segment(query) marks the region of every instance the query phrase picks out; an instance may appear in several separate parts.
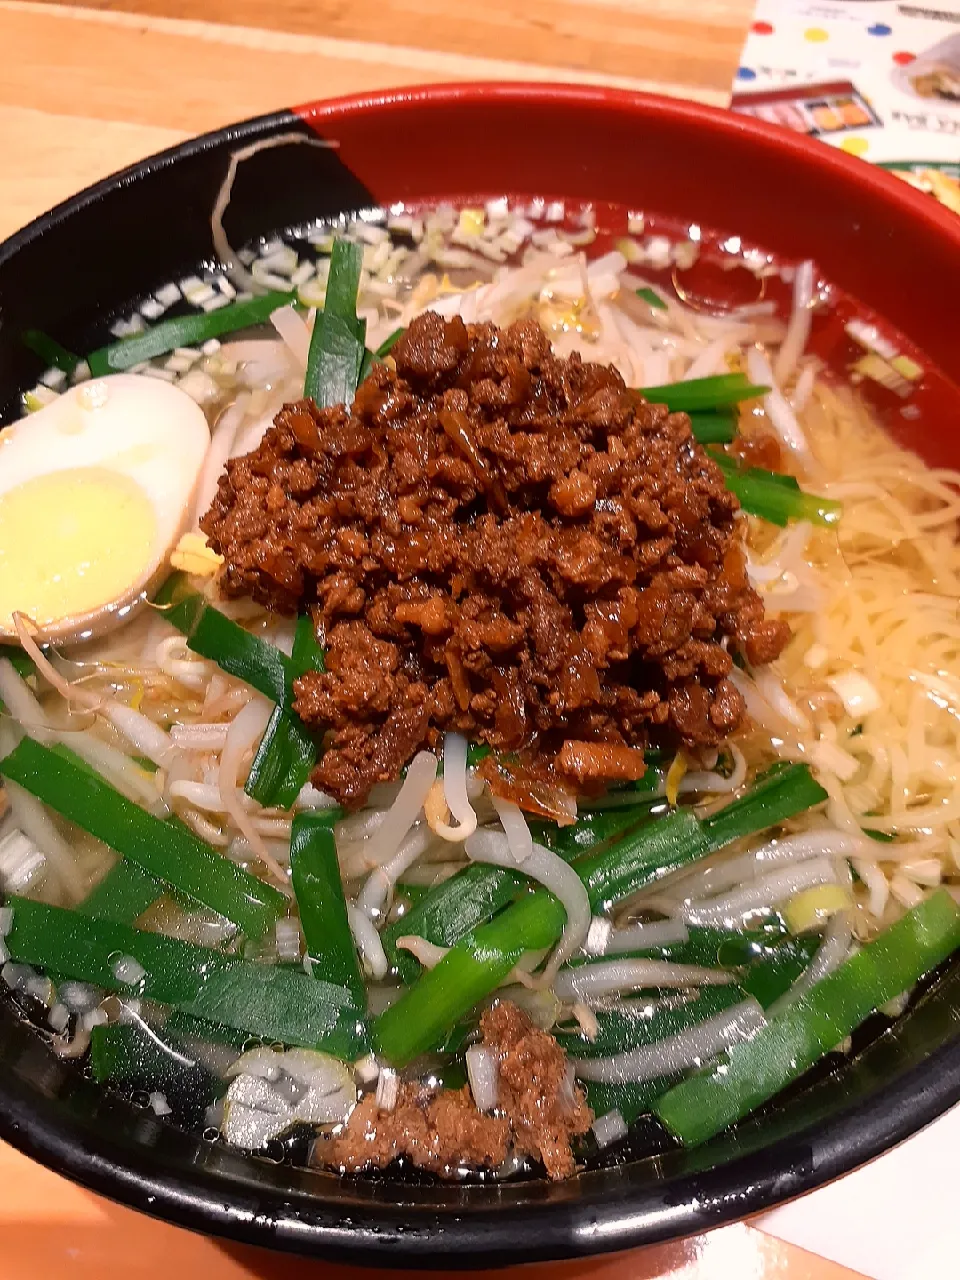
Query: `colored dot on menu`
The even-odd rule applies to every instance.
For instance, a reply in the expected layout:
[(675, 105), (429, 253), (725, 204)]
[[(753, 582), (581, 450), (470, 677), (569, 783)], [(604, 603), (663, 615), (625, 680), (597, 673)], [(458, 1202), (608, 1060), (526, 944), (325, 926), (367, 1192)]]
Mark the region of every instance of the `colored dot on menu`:
[(736, 76), (738, 80), (747, 81), (751, 81), (756, 79), (756, 72), (751, 68), (744, 66), (740, 66), (737, 71)]
[(813, 27), (805, 30), (804, 35), (805, 40), (815, 43), (826, 42), (829, 38), (829, 34), (825, 29)]
[(893, 60), (897, 65), (904, 66), (908, 65), (917, 57), (914, 53), (906, 51), (899, 51), (893, 54)]
[(869, 143), (865, 138), (854, 136), (847, 138), (840, 142), (840, 149), (854, 156), (861, 156), (865, 154), (869, 147)]
[(760, 35), (769, 35), (773, 33), (774, 29), (773, 25), (765, 21), (755, 21), (751, 27), (751, 32)]
[(889, 25), (882, 23), (876, 23), (867, 28), (868, 34), (880, 37), (892, 35), (892, 29)]

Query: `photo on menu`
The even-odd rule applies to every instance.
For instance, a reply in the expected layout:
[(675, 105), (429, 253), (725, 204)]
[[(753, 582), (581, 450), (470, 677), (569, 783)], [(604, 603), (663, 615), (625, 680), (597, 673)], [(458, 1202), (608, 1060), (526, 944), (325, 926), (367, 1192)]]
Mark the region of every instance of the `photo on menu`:
[(898, 88), (926, 101), (953, 103), (960, 106), (960, 32), (939, 42), (904, 66), (897, 66), (893, 73), (894, 82)]
[(798, 85), (752, 93), (734, 94), (730, 106), (738, 112), (812, 136), (837, 134), (850, 130), (882, 126), (879, 118), (866, 99), (850, 81)]
[(758, 0), (734, 80), (731, 109), (819, 140), (891, 173), (960, 214), (960, 0), (940, 0), (933, 6), (877, 0)]

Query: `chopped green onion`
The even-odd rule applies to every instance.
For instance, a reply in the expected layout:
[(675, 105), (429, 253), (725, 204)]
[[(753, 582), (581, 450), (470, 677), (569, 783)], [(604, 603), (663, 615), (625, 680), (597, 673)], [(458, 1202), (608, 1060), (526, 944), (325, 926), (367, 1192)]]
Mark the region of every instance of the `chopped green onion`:
[(679, 1032), (740, 1002), (745, 998), (743, 990), (734, 984), (703, 988), (697, 996), (690, 999), (674, 996), (664, 1000), (635, 1001), (631, 1006), (609, 1011), (597, 1010), (598, 1034), (592, 1042), (579, 1030), (557, 1030), (556, 1039), (573, 1058), (606, 1057), (653, 1043)]
[(23, 333), (22, 342), (48, 366), (56, 367), (67, 374), (72, 374), (80, 362), (80, 357), (68, 350), (44, 332), (32, 328)]
[(770, 388), (752, 384), (743, 373), (733, 373), (640, 389), (640, 393), (648, 402), (666, 405), (671, 412), (686, 412), (711, 411), (726, 408), (745, 400), (759, 397), (767, 393)]
[(442, 1038), (437, 1044), (430, 1047), (429, 1054), (444, 1057), (460, 1054), (476, 1037), (477, 1025), (476, 1016), (468, 1016), (455, 1024)]
[(438, 1088), (453, 1090), (460, 1090), (468, 1083), (468, 1079), (465, 1065), (461, 1059), (457, 1058), (439, 1066), (430, 1072), (431, 1077), (435, 1080)]
[(628, 1126), (650, 1111), (653, 1104), (673, 1082), (679, 1079), (679, 1074), (639, 1083), (630, 1083), (610, 1085), (598, 1082), (586, 1082), (585, 1086), (588, 1103), (598, 1118), (615, 1109), (619, 1111)]
[(182, 825), (165, 822), (126, 798), (98, 775), (82, 769), (27, 736), (0, 763), (0, 772), (53, 809), (171, 888), (227, 918), (252, 938), (260, 938), (285, 910), (286, 900), (282, 894), (205, 845)]
[[(669, 957), (680, 962), (727, 966), (744, 960), (744, 945), (751, 953), (750, 962), (738, 985), (703, 988), (696, 999), (683, 1006), (690, 1016), (690, 1023), (716, 1013), (751, 994), (766, 1008), (784, 995), (810, 963), (820, 942), (818, 937), (787, 941), (775, 946), (747, 940), (757, 935), (733, 935), (711, 930), (691, 930), (691, 943), (695, 934), (716, 933), (721, 942), (711, 953), (700, 938), (696, 959), (691, 955)], [(616, 1107), (629, 1124), (648, 1111), (655, 1100), (681, 1078), (677, 1075), (637, 1084), (631, 1083), (612, 1085), (590, 1082), (586, 1085), (588, 1102), (598, 1116)], [(599, 1013), (600, 1035), (594, 1045), (577, 1043), (570, 1049), (579, 1056), (600, 1056), (621, 1051), (683, 1029), (681, 1024), (669, 1030), (661, 1024), (657, 1034), (645, 1038), (624, 1036), (622, 1045), (615, 1044), (611, 1035), (605, 1049), (595, 1049), (607, 1030), (605, 1020), (617, 1015)], [(737, 945), (737, 961), (729, 955), (731, 941)], [(689, 944), (677, 944), (678, 954)], [(722, 960), (725, 949), (729, 952), (727, 961)]]
[(318, 640), (313, 618), (308, 614), (299, 616), (295, 629), (291, 658), (291, 680), (296, 679), (298, 675), (311, 671), (323, 672), (325, 668), (325, 648)]
[(164, 1030), (182, 1041), (204, 1041), (212, 1043), (229, 1045), (241, 1052), (250, 1046), (251, 1036), (247, 1032), (218, 1023), (195, 1017), (174, 1009), (169, 1013), (164, 1024)]
[(178, 348), (195, 346), (235, 331), (264, 323), (272, 312), (287, 304), (293, 295), (285, 292), (273, 292), (246, 301), (232, 303), (210, 312), (189, 314), (160, 322), (142, 333), (123, 339), (92, 352), (87, 358), (91, 373), (95, 377), (123, 371)]
[(114, 1088), (145, 1093), (161, 1092), (183, 1124), (200, 1125), (208, 1106), (225, 1091), (225, 1085), (189, 1055), (188, 1051), (169, 1035), (166, 1028), (158, 1033), (139, 1024), (96, 1025), (91, 1031), (90, 1058), (91, 1075), (99, 1084), (110, 1083)]
[(403, 328), (398, 328), (372, 353), (368, 348), (364, 354), (358, 378), (358, 384), (363, 382), (370, 373), (375, 363), (382, 362), (405, 331)]
[[(657, 795), (664, 782), (664, 775), (650, 771), (635, 783), (627, 782), (613, 789), (603, 797), (579, 797), (577, 826), (582, 821), (591, 822), (600, 815), (608, 815), (618, 809), (638, 817), (653, 817), (668, 810), (669, 804), (663, 795)], [(621, 803), (610, 803), (610, 795), (616, 795)], [(571, 827), (562, 827), (559, 832), (572, 832)], [(552, 825), (544, 823), (543, 827)]]
[[(766, 482), (779, 485), (792, 492), (801, 492), (799, 481), (793, 476), (787, 473), (779, 473), (756, 467), (751, 467), (744, 473), (749, 477), (760, 479)], [(729, 455), (721, 455), (729, 462)]]
[(704, 856), (710, 850), (701, 824), (690, 810), (678, 809), (655, 821), (643, 823), (611, 846), (577, 859), (572, 865), (585, 885), (594, 911), (605, 911), (616, 902), (630, 896), (671, 872)]
[(892, 843), (896, 840), (896, 836), (891, 832), (880, 831), (875, 829), (868, 829), (864, 828), (863, 833), (875, 841), (881, 843)]
[(611, 806), (585, 812), (575, 823), (562, 826), (547, 821), (534, 821), (529, 824), (535, 839), (549, 849), (566, 858), (580, 855), (611, 839), (620, 835), (651, 816), (651, 806), (642, 803), (635, 805)]
[[(242, 961), (190, 943), (103, 920), (93, 921), (72, 911), (12, 896), (13, 926), (5, 941), (12, 958), (40, 969), (117, 992), (169, 1004), (194, 1017), (225, 1025), (272, 1042), (323, 1050), (348, 1061), (362, 1055), (368, 1047), (362, 1019), (345, 988), (311, 978), (296, 968)], [(135, 985), (118, 978), (118, 960), (131, 957), (145, 972)]]
[(265, 807), (290, 808), (313, 770), (317, 757), (317, 747), (310, 731), (293, 710), (293, 682), (307, 671), (323, 671), (324, 651), (317, 641), (313, 619), (308, 615), (302, 615), (297, 621), (291, 657), (287, 668), (289, 681), (283, 702), (276, 707), (265, 731), (251, 767), (245, 787), (245, 792)]
[(395, 903), (403, 907), (405, 913), (409, 913), (411, 909), (425, 899), (431, 891), (428, 885), (415, 884), (401, 881), (396, 884)]
[(337, 237), (332, 246), (325, 296), (324, 314), (331, 314), (347, 320), (354, 320), (356, 316), (356, 304), (362, 270), (363, 253), (362, 246), (357, 243)]
[(55, 754), (72, 764), (77, 768), (99, 778), (100, 776), (95, 768), (64, 743), (51, 743), (48, 749)]
[(736, 420), (732, 413), (720, 411), (718, 412), (694, 412), (690, 414), (691, 428), (695, 439), (702, 444), (724, 444), (732, 442), (736, 435)]
[(737, 839), (764, 829), (826, 801), (827, 793), (816, 781), (806, 764), (777, 765), (741, 798), (703, 820), (702, 825), (711, 852), (721, 848)]
[(165, 582), (154, 602), (169, 622), (186, 637), (188, 649), (213, 662), (228, 674), (248, 684), (276, 703), (283, 704), (289, 681), (289, 659), (279, 649), (247, 631), (207, 603), (205, 599), (190, 587), (185, 574), (176, 573)]
[(36, 667), (32, 658), (20, 648), (15, 646), (4, 646), (0, 651), (0, 655), (10, 661), (17, 673), (23, 679), (28, 679), (36, 674)]
[(356, 303), (362, 264), (362, 249), (360, 245), (338, 238), (333, 244), (323, 312), (317, 314), (309, 349), (304, 391), (320, 408), (351, 403), (355, 395), (365, 354), (365, 323), (356, 317)]
[(420, 971), (420, 963), (408, 952), (396, 947), (397, 938), (415, 935), (439, 946), (452, 946), (478, 924), (492, 916), (515, 899), (527, 882), (521, 874), (475, 862), (467, 866), (432, 890), (400, 918), (389, 923), (380, 934), (388, 961), (403, 983), (413, 982)]
[(843, 1041), (873, 1012), (907, 990), (960, 946), (960, 910), (946, 891), (939, 890), (906, 914), (770, 1020), (752, 1038), (730, 1049), (718, 1063), (674, 1087), (653, 1104), (653, 1110), (667, 1129), (685, 1145), (695, 1145), (713, 1137), (782, 1090)]
[(647, 302), (654, 310), (667, 310), (667, 303), (652, 288), (646, 287), (636, 288), (636, 296)]
[(76, 908), (79, 913), (95, 919), (103, 919), (130, 925), (164, 893), (164, 885), (132, 861), (121, 858), (94, 889)]
[[(390, 923), (382, 932), (381, 936), (389, 962), (402, 981), (412, 983), (420, 970), (419, 962), (409, 952), (396, 948), (396, 939), (405, 936), (419, 936), (437, 945), (452, 946), (478, 925), (489, 919), (515, 899), (528, 883), (521, 874), (477, 862), (465, 867), (421, 898), (401, 918)], [(533, 823), (531, 829), (535, 838), (565, 859), (573, 858), (626, 831), (648, 815), (646, 806), (607, 809), (563, 828), (551, 823)]]
[[(434, 968), (428, 971), (376, 1020), (375, 1034), (380, 1051), (394, 1065), (403, 1066), (438, 1040), (455, 1023), (502, 982), (523, 954), (552, 947), (562, 933), (566, 915), (563, 907), (548, 891), (540, 889), (523, 895), (494, 918), (457, 942)], [(780, 770), (761, 784), (759, 799), (750, 793), (728, 806), (726, 822), (721, 822), (722, 813), (701, 822), (688, 810), (679, 809), (654, 822), (644, 823), (612, 845), (577, 859), (572, 864), (587, 889), (592, 911), (601, 911), (730, 841), (766, 828), (826, 798), (803, 765)]]
[(327, 826), (331, 829), (346, 816), (346, 812), (340, 805), (333, 805), (322, 809), (312, 810), (311, 815), (316, 823)]
[(792, 520), (801, 520), (824, 526), (832, 526), (838, 522), (842, 513), (842, 504), (838, 501), (812, 494), (800, 489), (794, 478), (754, 467), (742, 470), (730, 456), (717, 453), (712, 456), (723, 472), (726, 486), (737, 498), (745, 511), (782, 527)]
[(553, 945), (562, 932), (566, 913), (557, 899), (543, 889), (523, 895), (499, 915), (479, 927), (449, 950), (436, 967), (423, 972), (416, 983), (377, 1018), (374, 1031), (378, 1051), (388, 1063), (401, 1068), (441, 1039), (446, 1031), (503, 982), (518, 960), (529, 950), (544, 950)]
[(718, 928), (689, 926), (687, 941), (661, 945), (647, 950), (644, 955), (674, 963), (691, 964), (709, 968), (743, 966), (766, 954), (766, 949), (787, 937), (785, 925), (779, 916), (772, 916), (747, 930), (738, 932)]
[(366, 991), (349, 923), (334, 834), (329, 825), (315, 814), (296, 814), (292, 824), (290, 858), (292, 881), (308, 955), (312, 963), (312, 975), (347, 988), (358, 1008), (365, 1007)]
[(765, 1009), (783, 996), (809, 966), (822, 942), (820, 934), (811, 933), (799, 938), (789, 938), (773, 945), (762, 945), (754, 947), (754, 955), (741, 981), (741, 985), (745, 992), (757, 999)]
[(277, 705), (273, 710), (251, 766), (245, 786), (245, 792), (263, 806), (290, 809), (316, 762), (316, 748), (305, 726), (284, 705)]
[[(566, 915), (560, 903), (544, 889), (518, 897), (506, 910), (458, 941), (435, 968), (424, 972), (416, 984), (379, 1017), (376, 1030), (379, 1045), (387, 1060), (401, 1066), (439, 1039), (445, 1030), (500, 984), (525, 952), (549, 948), (561, 934)], [(615, 896), (625, 896), (651, 882), (666, 866), (681, 865), (685, 854), (694, 858), (704, 851), (694, 837), (699, 834), (697, 820), (686, 811), (679, 811), (660, 821), (639, 828), (648, 840), (633, 835), (602, 854), (581, 859), (572, 864), (586, 884), (594, 909), (601, 909), (616, 884), (623, 891)], [(414, 932), (412, 920), (405, 920), (404, 933)], [(649, 859), (643, 866), (649, 840)], [(517, 880), (515, 873), (502, 873)]]
[[(792, 938), (784, 932), (783, 920), (772, 916), (766, 927), (741, 932), (691, 928), (687, 942), (668, 944), (615, 955), (617, 961), (633, 959), (662, 959), (674, 964), (691, 964), (708, 968), (736, 971), (741, 993), (753, 995), (765, 1008), (783, 995), (809, 965), (822, 940), (818, 934), (810, 933), (801, 938)], [(594, 964), (608, 962), (611, 956), (572, 956), (565, 969), (584, 969)]]
[(396, 328), (384, 341), (377, 349), (375, 353), (378, 359), (384, 359), (391, 351), (399, 339), (405, 332), (405, 328)]

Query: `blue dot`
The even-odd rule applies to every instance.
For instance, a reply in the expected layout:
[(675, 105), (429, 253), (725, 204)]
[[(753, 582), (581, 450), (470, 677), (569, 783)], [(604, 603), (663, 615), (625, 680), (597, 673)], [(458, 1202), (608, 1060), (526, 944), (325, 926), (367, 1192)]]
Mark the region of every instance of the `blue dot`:
[(740, 66), (737, 70), (736, 77), (738, 80), (747, 81), (752, 81), (756, 79), (756, 72), (751, 68), (744, 66)]
[(889, 25), (882, 23), (877, 23), (867, 28), (868, 34), (880, 37), (892, 35), (892, 29)]

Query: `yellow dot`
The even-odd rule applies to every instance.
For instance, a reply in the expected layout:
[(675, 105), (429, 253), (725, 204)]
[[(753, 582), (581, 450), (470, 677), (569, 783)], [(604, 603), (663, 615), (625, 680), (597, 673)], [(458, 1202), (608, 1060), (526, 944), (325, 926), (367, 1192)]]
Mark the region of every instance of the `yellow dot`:
[(805, 30), (804, 37), (807, 41), (817, 43), (824, 42), (829, 39), (829, 34), (825, 29), (814, 27)]
[(861, 137), (854, 136), (846, 138), (839, 143), (840, 148), (849, 154), (856, 156), (862, 156), (868, 151), (869, 145), (869, 141)]

